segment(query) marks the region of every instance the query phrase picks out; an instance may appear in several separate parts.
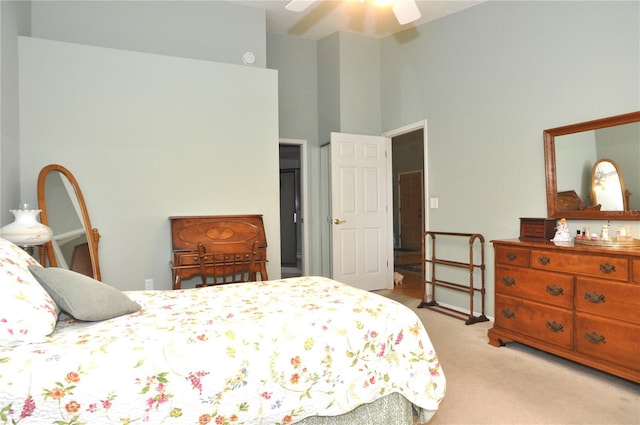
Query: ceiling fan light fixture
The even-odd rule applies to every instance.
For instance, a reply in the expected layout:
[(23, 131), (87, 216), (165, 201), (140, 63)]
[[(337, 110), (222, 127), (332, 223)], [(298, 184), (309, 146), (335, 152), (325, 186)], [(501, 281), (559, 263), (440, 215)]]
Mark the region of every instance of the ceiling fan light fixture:
[[(375, 0), (376, 6), (381, 7), (392, 5), (392, 10), (396, 18), (400, 25), (404, 25), (415, 21), (421, 18), (421, 14), (415, 0)], [(295, 12), (303, 12), (318, 0), (291, 0), (285, 7), (287, 10)], [(357, 0), (363, 3), (366, 0)]]
[(419, 10), (415, 0), (396, 0), (394, 4), (392, 9), (400, 25), (404, 25), (415, 21), (421, 18), (421, 14)]
[(291, 0), (285, 7), (287, 10), (295, 12), (301, 12), (305, 10), (315, 2), (315, 0)]

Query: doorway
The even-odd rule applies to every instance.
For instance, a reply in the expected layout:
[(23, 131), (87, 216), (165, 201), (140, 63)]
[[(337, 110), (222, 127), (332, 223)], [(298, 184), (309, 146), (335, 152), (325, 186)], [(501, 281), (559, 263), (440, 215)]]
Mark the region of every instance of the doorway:
[(280, 231), (281, 253), (281, 274), (282, 278), (303, 276), (306, 268), (305, 247), (305, 227), (304, 220), (305, 202), (304, 182), (305, 146), (304, 141), (287, 141), (281, 140), (279, 148), (280, 188)]
[(425, 145), (424, 128), (415, 130), (392, 137), (392, 171), (393, 205), (394, 265), (394, 271), (403, 275), (402, 284), (394, 285), (394, 291), (406, 294), (418, 299), (422, 298), (424, 290), (424, 276), (422, 272), (421, 256), (422, 236), (426, 228), (424, 179), (425, 173)]
[(281, 266), (283, 270), (293, 268), (297, 270), (288, 270), (288, 274), (295, 273), (299, 276), (301, 269), (301, 256), (299, 238), (300, 233), (298, 219), (300, 212), (300, 189), (299, 168), (287, 169), (289, 168), (280, 168), (280, 220), (281, 242)]
[[(321, 216), (327, 219), (320, 221), (321, 231), (321, 267), (323, 276), (333, 276), (332, 264), (332, 234), (333, 220), (330, 207), (332, 203), (330, 186), (331, 182), (331, 160), (330, 156), (331, 144), (321, 145), (320, 154), (320, 196), (325, 202), (321, 203)], [(427, 179), (428, 174), (427, 141), (427, 121), (423, 120), (384, 133), (381, 135), (392, 140), (388, 144), (393, 145), (394, 140), (402, 140), (402, 136), (412, 132), (414, 138), (419, 139), (421, 134), (421, 155), (419, 155), (422, 161), (423, 179), (423, 229), (429, 229), (429, 211), (425, 208), (424, 199), (429, 198)], [(392, 213), (388, 215), (388, 223), (386, 227), (387, 236), (386, 240), (388, 252), (386, 265), (393, 265), (394, 257), (395, 223), (398, 218), (396, 213), (397, 203), (389, 206)], [(394, 201), (398, 198), (394, 194), (395, 187), (394, 173), (397, 173), (398, 165), (395, 172), (392, 162), (394, 160), (393, 146), (390, 149), (391, 159), (388, 163), (386, 197)], [(392, 290), (397, 287), (394, 283), (393, 268), (389, 274), (387, 289)], [(402, 157), (399, 153), (396, 157)], [(421, 294), (424, 289), (420, 289)]]

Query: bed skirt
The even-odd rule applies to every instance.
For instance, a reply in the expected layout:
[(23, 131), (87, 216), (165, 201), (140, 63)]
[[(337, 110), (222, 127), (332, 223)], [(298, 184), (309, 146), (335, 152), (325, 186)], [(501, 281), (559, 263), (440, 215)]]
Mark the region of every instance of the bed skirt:
[(302, 425), (367, 425), (374, 424), (397, 425), (410, 425), (420, 423), (426, 423), (435, 412), (423, 412), (430, 416), (427, 418), (418, 418), (417, 414), (412, 405), (409, 401), (397, 393), (392, 393), (371, 403), (362, 405), (349, 412), (338, 416), (308, 417), (296, 423)]

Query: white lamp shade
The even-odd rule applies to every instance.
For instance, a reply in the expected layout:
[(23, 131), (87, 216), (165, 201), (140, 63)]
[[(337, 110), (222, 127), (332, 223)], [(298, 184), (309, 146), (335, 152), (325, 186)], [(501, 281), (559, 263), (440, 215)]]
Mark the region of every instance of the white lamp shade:
[(5, 239), (19, 246), (32, 246), (41, 245), (51, 240), (52, 236), (52, 230), (47, 226), (39, 222), (37, 218), (41, 211), (38, 209), (15, 209), (9, 211), (15, 215), (15, 221), (5, 226), (0, 229), (0, 236)]

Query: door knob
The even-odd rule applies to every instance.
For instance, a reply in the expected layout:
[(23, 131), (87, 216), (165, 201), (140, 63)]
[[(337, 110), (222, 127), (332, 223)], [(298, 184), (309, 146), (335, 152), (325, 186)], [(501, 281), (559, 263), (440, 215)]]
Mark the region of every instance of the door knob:
[(341, 220), (336, 218), (335, 220), (334, 218), (334, 224), (339, 225), (337, 224), (341, 224), (347, 221), (345, 220)]

